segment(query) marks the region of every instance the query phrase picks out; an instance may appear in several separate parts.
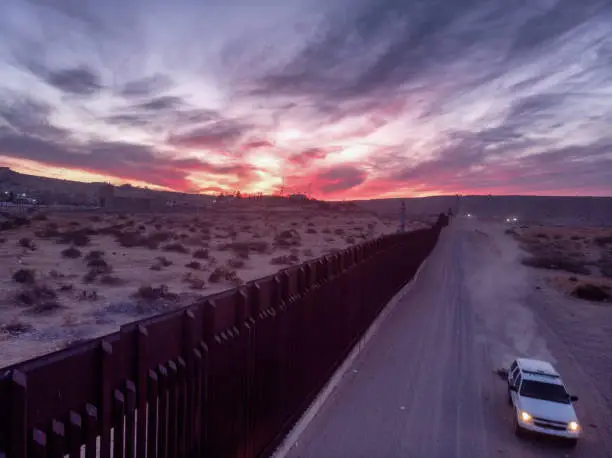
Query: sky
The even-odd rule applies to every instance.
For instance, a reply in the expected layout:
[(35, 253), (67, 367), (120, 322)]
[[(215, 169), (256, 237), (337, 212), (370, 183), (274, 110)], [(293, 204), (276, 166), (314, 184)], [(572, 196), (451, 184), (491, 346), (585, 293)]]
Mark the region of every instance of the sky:
[(612, 0), (25, 0), (3, 0), (0, 21), (0, 164), (24, 173), (83, 181), (121, 183), (199, 193), (240, 192), (299, 192), (326, 199), (351, 199), (446, 194), (611, 195), (612, 187)]

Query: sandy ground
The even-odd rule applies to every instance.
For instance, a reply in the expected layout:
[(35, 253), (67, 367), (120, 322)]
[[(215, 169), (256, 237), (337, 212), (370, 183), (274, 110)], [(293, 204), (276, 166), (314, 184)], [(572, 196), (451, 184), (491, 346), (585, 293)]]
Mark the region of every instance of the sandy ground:
[[(281, 269), (397, 230), (397, 221), (382, 219), (369, 212), (350, 207), (295, 203), (272, 205), (246, 201), (228, 208), (209, 210), (207, 214), (121, 215), (97, 215), (89, 213), (54, 214), (32, 219), (31, 225), (0, 231), (0, 367), (4, 366), (116, 330), (121, 324), (192, 303), (196, 298), (228, 289), (238, 284), (269, 275)], [(25, 277), (26, 283), (16, 282), (12, 276), (21, 269), (33, 270), (35, 281)], [(427, 222), (413, 221), (408, 228), (423, 227)], [(58, 243), (64, 237), (58, 233), (70, 235), (68, 243)], [(83, 239), (84, 230), (95, 231)], [(3, 216), (0, 223), (11, 219)]]
[[(612, 400), (609, 393), (612, 373), (612, 307), (593, 304), (567, 296), (551, 287), (544, 272), (521, 265), (523, 254), (515, 240), (504, 233), (506, 226), (458, 221), (445, 232), (414, 286), (392, 311), (289, 453), (291, 457), (325, 458), (398, 457), (430, 458), (553, 457), (566, 456), (595, 458), (612, 456)], [(567, 449), (563, 443), (545, 438), (519, 439), (514, 435), (511, 410), (507, 404), (505, 383), (494, 372), (519, 356), (548, 359), (554, 363), (563, 375), (570, 391), (580, 397), (575, 409), (585, 428), (583, 439), (574, 450)]]
[(611, 297), (607, 302), (612, 302), (612, 228), (606, 227), (573, 227), (541, 226), (529, 227), (524, 226), (507, 230), (507, 234), (516, 239), (522, 249), (528, 254), (527, 263), (542, 271), (538, 274), (545, 276), (549, 284), (559, 291), (568, 294), (573, 294), (577, 287), (592, 285), (599, 287)]

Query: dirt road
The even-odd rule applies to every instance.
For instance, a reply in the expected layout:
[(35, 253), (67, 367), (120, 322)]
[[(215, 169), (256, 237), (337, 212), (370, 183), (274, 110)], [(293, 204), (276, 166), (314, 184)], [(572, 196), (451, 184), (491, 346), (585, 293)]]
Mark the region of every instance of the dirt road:
[[(488, 226), (470, 222), (456, 222), (444, 235), (410, 292), (399, 302), (290, 451), (288, 457), (329, 458), (401, 458), (582, 457), (612, 457), (612, 428), (605, 423), (612, 424), (612, 365), (609, 353), (612, 348), (612, 309), (572, 302), (535, 287), (538, 277), (517, 262), (519, 251), (500, 226)], [(537, 438), (519, 439), (513, 433), (511, 408), (507, 405), (504, 381), (494, 373), (497, 368), (505, 366), (516, 356), (528, 356), (552, 360), (564, 376), (571, 392), (581, 397), (577, 407), (579, 418), (585, 426), (584, 438), (573, 451), (560, 441)]]

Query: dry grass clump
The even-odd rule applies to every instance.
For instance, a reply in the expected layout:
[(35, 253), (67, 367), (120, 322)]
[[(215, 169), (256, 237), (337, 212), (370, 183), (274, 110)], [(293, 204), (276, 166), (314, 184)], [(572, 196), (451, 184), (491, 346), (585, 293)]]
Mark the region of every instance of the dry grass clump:
[(105, 255), (104, 251), (98, 250), (92, 250), (86, 255), (84, 259), (87, 261), (89, 261), (97, 259), (102, 259)]
[(597, 237), (594, 239), (594, 243), (602, 247), (604, 247), (608, 245), (612, 245), (612, 235), (608, 236)]
[(16, 337), (22, 334), (28, 333), (33, 331), (34, 329), (32, 325), (22, 322), (16, 321), (7, 324), (1, 327), (0, 328), (1, 331), (13, 337)]
[(70, 244), (81, 247), (86, 246), (91, 242), (90, 235), (94, 235), (91, 230), (87, 229), (79, 229), (81, 230), (69, 231), (61, 233), (58, 243), (65, 244)]
[(180, 243), (172, 243), (165, 245), (163, 248), (164, 251), (175, 252), (184, 254), (188, 254), (190, 252), (189, 251), (185, 246)]
[(33, 315), (47, 315), (64, 308), (60, 303), (56, 301), (50, 300), (37, 304), (29, 309), (28, 309), (27, 313)]
[(210, 274), (209, 278), (209, 282), (214, 283), (218, 283), (224, 280), (236, 286), (243, 284), (243, 281), (240, 279), (235, 270), (233, 270), (227, 267), (219, 266)]
[(175, 300), (178, 296), (175, 294), (170, 292), (168, 286), (163, 284), (158, 287), (153, 287), (149, 285), (143, 285), (134, 293), (134, 297), (147, 301), (154, 301), (160, 299), (166, 299)]
[(35, 281), (35, 271), (32, 269), (19, 269), (13, 274), (12, 278), (15, 282), (25, 284), (33, 284)]
[(297, 246), (301, 245), (301, 237), (299, 233), (293, 229), (289, 229), (291, 230), (286, 230), (282, 231), (275, 236), (275, 245), (278, 247), (286, 247)]
[(202, 264), (199, 262), (195, 261), (191, 261), (184, 266), (186, 267), (195, 270), (199, 270), (202, 268)]
[(75, 259), (80, 257), (81, 255), (81, 251), (75, 247), (69, 247), (69, 248), (62, 250), (61, 254), (64, 258)]
[(596, 302), (609, 302), (612, 298), (609, 288), (604, 287), (591, 284), (581, 284), (576, 287), (571, 294), (576, 297), (586, 300)]
[(292, 265), (298, 263), (299, 263), (299, 258), (298, 256), (294, 254), (289, 254), (291, 255), (282, 255), (271, 259), (271, 264), (276, 265)]
[(196, 259), (208, 259), (209, 257), (209, 250), (205, 249), (198, 249), (193, 253), (193, 257)]
[(36, 245), (31, 239), (27, 237), (24, 237), (19, 239), (18, 244), (20, 247), (34, 251), (36, 250)]
[(190, 289), (195, 290), (200, 290), (204, 289), (206, 285), (204, 280), (198, 277), (193, 276), (191, 272), (187, 272), (182, 278), (182, 282), (188, 284)]
[(17, 302), (22, 305), (31, 306), (43, 301), (53, 300), (57, 298), (56, 292), (52, 289), (45, 285), (39, 285), (35, 284), (28, 288), (16, 294), (16, 298)]
[(227, 263), (229, 266), (236, 269), (241, 268), (245, 266), (245, 262), (243, 259), (239, 258), (228, 259)]

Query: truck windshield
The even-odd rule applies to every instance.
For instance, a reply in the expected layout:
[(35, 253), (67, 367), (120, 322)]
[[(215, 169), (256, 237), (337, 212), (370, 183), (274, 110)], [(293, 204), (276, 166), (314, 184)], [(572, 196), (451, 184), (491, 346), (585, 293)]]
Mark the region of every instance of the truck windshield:
[(568, 404), (570, 403), (570, 397), (563, 386), (561, 385), (529, 380), (524, 380), (519, 391), (521, 396), (545, 400), (559, 403)]

